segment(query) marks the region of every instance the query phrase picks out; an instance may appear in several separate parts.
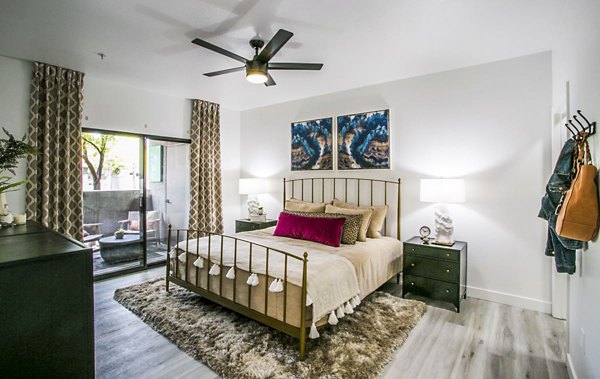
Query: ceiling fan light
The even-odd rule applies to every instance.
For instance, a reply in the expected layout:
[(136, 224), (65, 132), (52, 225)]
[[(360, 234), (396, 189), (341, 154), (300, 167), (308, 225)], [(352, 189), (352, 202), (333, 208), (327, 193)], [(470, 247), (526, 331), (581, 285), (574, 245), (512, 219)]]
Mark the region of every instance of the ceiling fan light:
[(247, 73), (246, 78), (249, 82), (256, 84), (261, 84), (265, 83), (268, 79), (266, 73), (259, 71), (251, 71)]

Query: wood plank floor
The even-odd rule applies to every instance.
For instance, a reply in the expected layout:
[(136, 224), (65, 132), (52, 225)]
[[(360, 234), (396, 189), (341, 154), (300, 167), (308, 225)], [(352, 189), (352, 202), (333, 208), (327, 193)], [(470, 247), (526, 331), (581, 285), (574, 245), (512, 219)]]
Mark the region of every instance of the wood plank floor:
[[(470, 298), (463, 302), (460, 314), (430, 306), (428, 311), (385, 369), (381, 378), (568, 378), (565, 347), (566, 343), (565, 323), (545, 314)], [(210, 369), (187, 355), (112, 299), (115, 289), (164, 275), (164, 268), (156, 268), (151, 270), (95, 283), (96, 378), (194, 378), (207, 379), (220, 377)], [(382, 290), (400, 296), (400, 287), (391, 282), (383, 286)]]

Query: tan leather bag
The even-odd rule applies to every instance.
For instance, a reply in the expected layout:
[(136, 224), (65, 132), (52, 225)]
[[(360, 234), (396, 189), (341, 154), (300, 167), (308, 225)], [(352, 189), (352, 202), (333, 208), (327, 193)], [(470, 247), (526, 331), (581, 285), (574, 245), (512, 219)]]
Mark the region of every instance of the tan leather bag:
[(598, 231), (599, 221), (599, 208), (598, 191), (596, 179), (597, 175), (597, 168), (591, 164), (591, 157), (588, 143), (586, 138), (576, 144), (576, 148), (577, 158), (575, 162), (577, 173), (575, 178), (572, 182), (570, 188), (564, 195), (562, 206), (560, 208), (556, 224), (556, 231), (559, 236), (575, 240), (584, 241), (589, 241), (594, 238)]

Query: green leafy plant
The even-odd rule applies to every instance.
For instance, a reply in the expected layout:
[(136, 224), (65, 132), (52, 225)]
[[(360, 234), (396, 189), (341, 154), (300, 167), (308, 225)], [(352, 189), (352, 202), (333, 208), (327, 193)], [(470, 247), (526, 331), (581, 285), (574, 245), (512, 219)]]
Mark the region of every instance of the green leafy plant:
[[(34, 147), (24, 142), (25, 136), (20, 140), (15, 139), (13, 135), (4, 128), (3, 130), (7, 137), (0, 139), (0, 193), (12, 191), (16, 191), (17, 187), (27, 182), (27, 180), (20, 181), (11, 183), (11, 180), (16, 174), (14, 170), (18, 165), (18, 160), (29, 154), (34, 154), (36, 150)], [(11, 176), (7, 175), (7, 172), (13, 175)]]
[(110, 158), (107, 156), (116, 141), (115, 135), (90, 133), (84, 132), (82, 135), (82, 158), (88, 169), (89, 174), (92, 177), (94, 190), (101, 190), (101, 182), (104, 170), (108, 170), (112, 173), (118, 174), (124, 166), (115, 158)]

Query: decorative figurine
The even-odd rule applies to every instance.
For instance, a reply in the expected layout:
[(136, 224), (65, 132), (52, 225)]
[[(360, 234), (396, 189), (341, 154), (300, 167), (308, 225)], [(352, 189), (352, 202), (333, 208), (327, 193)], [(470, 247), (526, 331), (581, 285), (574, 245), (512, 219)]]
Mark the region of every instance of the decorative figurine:
[(422, 226), (419, 230), (419, 232), (421, 236), (421, 240), (422, 240), (424, 244), (429, 244), (430, 241), (429, 236), (431, 232), (431, 229), (427, 226)]

